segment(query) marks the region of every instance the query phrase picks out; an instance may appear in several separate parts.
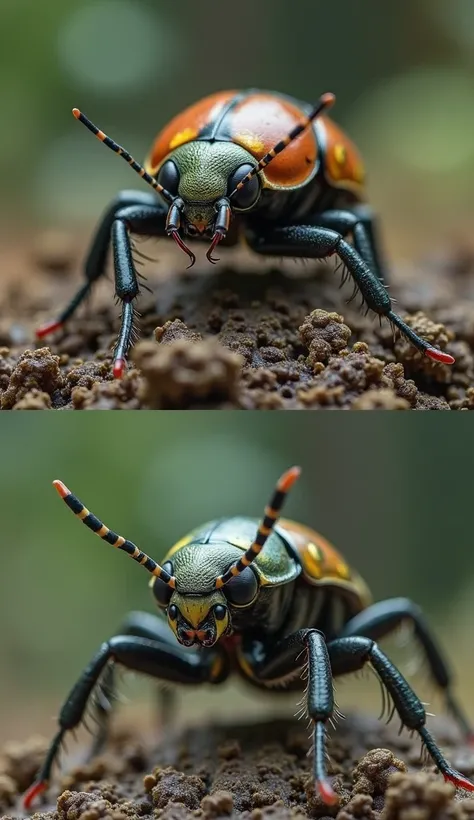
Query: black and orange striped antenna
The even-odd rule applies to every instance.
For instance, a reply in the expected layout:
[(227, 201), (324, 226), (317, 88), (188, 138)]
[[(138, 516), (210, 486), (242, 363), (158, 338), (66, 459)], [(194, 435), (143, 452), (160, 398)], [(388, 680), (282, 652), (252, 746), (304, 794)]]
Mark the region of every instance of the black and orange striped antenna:
[(54, 480), (53, 485), (66, 504), (79, 519), (90, 529), (103, 540), (115, 547), (125, 552), (134, 560), (143, 566), (154, 576), (159, 578), (172, 589), (176, 589), (176, 578), (167, 572), (133, 543), (114, 532), (107, 527), (85, 507), (79, 499), (59, 480)]
[(234, 577), (238, 575), (247, 567), (252, 563), (262, 550), (278, 519), (284, 502), (289, 491), (300, 475), (301, 471), (300, 467), (294, 466), (288, 470), (280, 477), (269, 505), (265, 508), (263, 520), (259, 526), (255, 540), (240, 559), (235, 562), (225, 573), (217, 578), (215, 582), (215, 588), (220, 589)]
[(109, 137), (89, 120), (79, 109), (75, 108), (72, 111), (75, 118), (85, 125), (97, 138), (113, 151), (124, 159), (151, 187), (159, 193), (170, 203), (174, 202), (175, 197), (146, 172), (146, 170), (121, 146)]
[(304, 131), (308, 128), (311, 123), (326, 110), (334, 105), (336, 98), (334, 94), (329, 92), (322, 95), (314, 108), (307, 116), (302, 119), (300, 123), (272, 148), (244, 178), (240, 182), (232, 192), (229, 197), (230, 200), (251, 179), (255, 176), (262, 170), (292, 142)]

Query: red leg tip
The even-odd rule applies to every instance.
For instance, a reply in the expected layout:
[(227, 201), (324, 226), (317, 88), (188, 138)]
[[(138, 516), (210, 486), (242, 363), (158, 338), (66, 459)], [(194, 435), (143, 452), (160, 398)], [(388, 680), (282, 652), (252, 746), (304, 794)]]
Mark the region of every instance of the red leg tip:
[(31, 786), (26, 792), (23, 798), (23, 806), (25, 810), (29, 810), (33, 801), (34, 801), (37, 796), (41, 794), (46, 790), (48, 785), (47, 781), (38, 781)]
[(464, 789), (468, 791), (474, 792), (474, 783), (473, 783), (458, 772), (452, 769), (451, 771), (443, 775), (445, 780), (452, 783), (456, 788), (460, 788)]
[(63, 322), (59, 321), (53, 321), (44, 325), (37, 329), (36, 334), (37, 339), (41, 339), (51, 334), (57, 330), (63, 327)]
[(122, 379), (126, 370), (127, 366), (125, 359), (119, 358), (114, 361), (113, 368), (113, 375), (115, 379)]
[(431, 347), (426, 349), (425, 354), (431, 359), (436, 362), (449, 365), (453, 365), (455, 362), (455, 358), (449, 354), (446, 353), (436, 348)]
[(328, 780), (321, 780), (317, 782), (317, 789), (323, 801), (327, 805), (335, 805), (338, 801), (338, 796), (332, 787)]

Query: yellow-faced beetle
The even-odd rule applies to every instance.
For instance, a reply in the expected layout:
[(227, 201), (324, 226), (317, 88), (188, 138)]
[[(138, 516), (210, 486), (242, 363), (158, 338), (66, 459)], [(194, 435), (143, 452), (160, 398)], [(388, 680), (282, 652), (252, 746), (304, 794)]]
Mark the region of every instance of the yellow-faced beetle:
[(134, 264), (130, 233), (148, 236), (171, 236), (195, 264), (195, 255), (187, 246), (180, 232), (190, 238), (211, 241), (206, 258), (215, 263), (212, 254), (217, 244), (224, 240), (230, 245), (243, 238), (254, 252), (270, 256), (319, 259), (337, 254), (369, 309), (386, 318), (420, 351), (439, 363), (454, 364), (454, 358), (420, 338), (393, 310), (387, 290), (372, 211), (364, 204), (365, 169), (356, 147), (334, 122), (323, 115), (335, 102), (334, 94), (324, 94), (314, 107), (282, 94), (254, 90), (218, 92), (196, 103), (174, 118), (158, 135), (143, 167), (76, 108), (73, 113), (95, 136), (123, 158), (160, 195), (129, 191), (120, 193), (106, 211), (95, 236), (85, 266), (85, 282), (59, 317), (36, 331), (39, 339), (62, 327), (90, 291), (92, 284), (104, 273), (109, 242), (113, 246), (116, 296), (122, 303), (121, 327), (114, 354), (114, 375), (121, 378), (126, 366), (126, 356), (133, 336), (134, 302), (140, 291)]
[[(289, 520), (277, 521), (288, 491), (299, 476), (300, 468), (293, 467), (280, 478), (262, 521), (241, 517), (213, 521), (193, 531), (169, 550), (162, 567), (132, 543), (106, 527), (59, 480), (53, 483), (66, 504), (92, 531), (113, 546), (128, 553), (152, 575), (151, 587), (162, 616), (132, 612), (120, 634), (103, 643), (69, 694), (59, 714), (59, 727), (37, 779), (23, 798), (26, 809), (46, 787), (65, 734), (80, 724), (92, 692), (100, 678), (107, 697), (114, 689), (114, 663), (173, 684), (222, 684), (233, 670), (259, 688), (282, 687), (293, 690), (305, 689), (307, 672), (306, 708), (313, 726), (314, 783), (327, 805), (338, 800), (326, 771), (326, 727), (334, 712), (333, 677), (357, 671), (370, 664), (389, 694), (403, 725), (417, 734), (444, 778), (457, 786), (474, 792), (474, 784), (450, 767), (427, 728), (425, 710), (413, 689), (375, 642), (407, 620), (411, 623), (429, 664), (434, 680), (444, 693), (447, 705), (466, 737), (473, 739), (469, 724), (451, 691), (450, 673), (418, 607), (407, 599), (399, 598), (372, 604), (370, 594), (362, 578), (347, 565), (331, 544), (312, 529)], [(106, 738), (108, 711), (101, 696), (96, 705), (102, 726), (98, 749)]]

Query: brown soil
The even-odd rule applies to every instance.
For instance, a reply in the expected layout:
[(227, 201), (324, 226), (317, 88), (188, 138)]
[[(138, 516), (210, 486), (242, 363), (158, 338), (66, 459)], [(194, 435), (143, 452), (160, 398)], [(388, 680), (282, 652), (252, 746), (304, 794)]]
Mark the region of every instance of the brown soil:
[[(340, 820), (471, 820), (474, 816), (474, 800), (471, 794), (445, 783), (431, 764), (422, 768), (419, 742), (371, 718), (353, 716), (341, 722), (329, 740), (330, 772), (339, 800), (335, 807), (326, 807), (313, 789), (308, 756), (308, 733), (300, 723), (280, 721), (245, 726), (194, 728), (150, 751), (132, 732), (116, 734), (105, 753), (87, 764), (73, 768), (55, 783), (42, 806), (37, 807), (36, 820), (124, 820), (128, 818), (161, 818), (165, 820), (181, 820), (241, 817), (245, 820), (288, 820), (309, 817), (335, 817)], [(26, 744), (11, 744), (4, 749), (0, 764), (0, 812), (5, 812), (4, 820), (22, 816), (20, 795), (32, 780), (47, 744), (36, 737)], [(460, 745), (452, 724), (439, 721), (435, 726), (437, 738), (446, 751), (452, 764), (471, 777), (474, 772), (474, 751)]]
[(154, 294), (143, 292), (138, 304), (141, 339), (131, 354), (136, 368), (130, 369), (121, 383), (111, 380), (110, 353), (118, 326), (119, 309), (114, 303), (112, 282), (102, 282), (95, 288), (91, 301), (51, 342), (35, 344), (33, 328), (56, 315), (79, 285), (82, 250), (69, 237), (47, 235), (21, 251), (3, 252), (3, 277), (0, 286), (0, 408), (5, 409), (50, 409), (222, 408), (263, 409), (474, 409), (474, 255), (460, 251), (410, 271), (395, 271), (391, 291), (398, 303), (396, 308), (422, 336), (457, 358), (454, 367), (434, 364), (393, 333), (387, 322), (364, 316), (355, 302), (346, 304), (351, 294), (350, 282), (339, 291), (340, 276), (331, 266), (290, 264), (283, 270), (238, 250), (221, 250), (222, 261), (216, 268), (195, 266), (191, 272), (183, 272), (185, 261), (167, 242), (158, 246), (150, 240), (137, 245), (137, 264), (144, 261), (138, 254), (144, 251), (160, 261), (145, 267)]

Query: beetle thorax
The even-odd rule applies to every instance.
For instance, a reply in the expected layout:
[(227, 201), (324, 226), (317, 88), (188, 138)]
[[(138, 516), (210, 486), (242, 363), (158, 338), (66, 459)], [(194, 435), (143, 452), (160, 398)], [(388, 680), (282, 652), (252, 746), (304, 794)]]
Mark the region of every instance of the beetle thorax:
[(184, 214), (187, 221), (200, 226), (212, 225), (215, 218), (214, 204), (220, 199), (231, 193), (228, 189), (229, 178), (238, 167), (247, 163), (255, 165), (255, 160), (246, 150), (230, 142), (217, 142), (195, 141), (177, 148), (171, 157), (180, 171), (179, 195), (185, 202)]
[(206, 543), (190, 543), (178, 550), (174, 555), (170, 556), (173, 566), (173, 572), (177, 580), (177, 589), (180, 593), (198, 595), (207, 594), (214, 589), (216, 578), (226, 570), (231, 563), (241, 557), (242, 552), (236, 547), (222, 541)]

